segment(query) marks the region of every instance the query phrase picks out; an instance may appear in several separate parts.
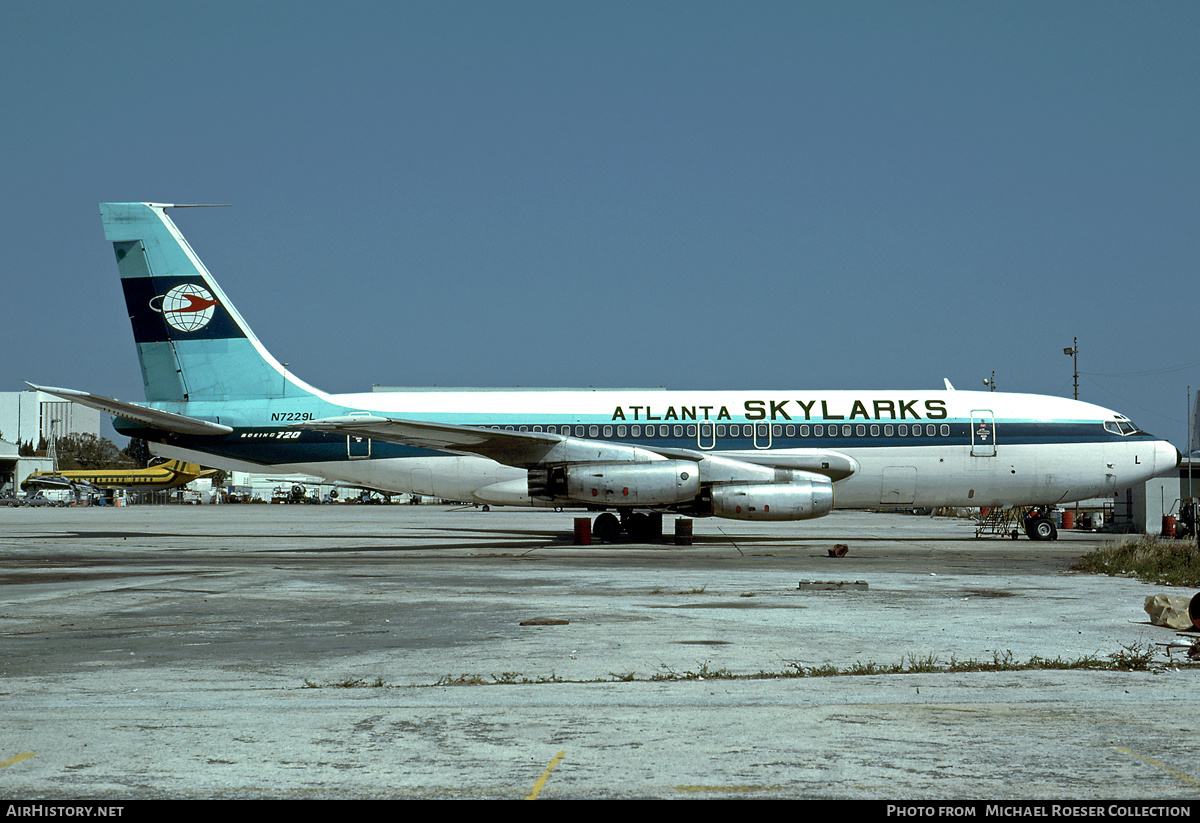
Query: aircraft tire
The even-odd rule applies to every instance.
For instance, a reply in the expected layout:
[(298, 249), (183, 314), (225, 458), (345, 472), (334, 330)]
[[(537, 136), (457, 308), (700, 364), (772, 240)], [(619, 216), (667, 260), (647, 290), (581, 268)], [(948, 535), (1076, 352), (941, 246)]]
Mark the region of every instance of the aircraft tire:
[(602, 542), (611, 543), (615, 542), (621, 533), (622, 529), (620, 521), (615, 514), (608, 512), (604, 512), (597, 516), (594, 522), (592, 532), (594, 538)]
[(1036, 540), (1056, 540), (1058, 536), (1057, 529), (1052, 521), (1048, 518), (1038, 518), (1030, 523), (1028, 533), (1031, 539)]

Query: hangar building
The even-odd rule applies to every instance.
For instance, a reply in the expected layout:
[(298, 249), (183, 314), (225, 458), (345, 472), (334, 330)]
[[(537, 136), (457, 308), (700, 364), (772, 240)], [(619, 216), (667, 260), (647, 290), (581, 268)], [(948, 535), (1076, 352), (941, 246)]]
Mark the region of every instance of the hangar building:
[(39, 443), (71, 434), (90, 434), (100, 437), (100, 412), (35, 390), (19, 392), (0, 392), (0, 491), (17, 489), (21, 481), (35, 470), (49, 470), (53, 467), (48, 456), (20, 456), (20, 444), (29, 444), (36, 449)]

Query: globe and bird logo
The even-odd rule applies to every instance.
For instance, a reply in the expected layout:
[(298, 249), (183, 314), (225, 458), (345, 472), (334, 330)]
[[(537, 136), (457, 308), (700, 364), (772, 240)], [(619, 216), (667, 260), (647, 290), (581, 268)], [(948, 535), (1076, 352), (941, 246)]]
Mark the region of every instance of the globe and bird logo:
[(212, 294), (200, 285), (185, 283), (176, 286), (150, 300), (150, 306), (153, 310), (162, 314), (165, 321), (173, 328), (182, 332), (195, 332), (204, 328), (212, 319), (215, 309), (219, 304)]

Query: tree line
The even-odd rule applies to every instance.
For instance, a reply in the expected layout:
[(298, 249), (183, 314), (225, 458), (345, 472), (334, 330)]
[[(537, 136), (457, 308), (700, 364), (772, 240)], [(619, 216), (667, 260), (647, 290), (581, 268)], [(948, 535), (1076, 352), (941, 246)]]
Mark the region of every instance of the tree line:
[[(133, 438), (123, 450), (110, 440), (88, 433), (72, 433), (55, 439), (58, 469), (63, 471), (78, 470), (146, 468), (152, 456), (145, 440)], [(32, 440), (18, 443), (18, 457), (46, 456), (49, 452), (49, 441), (43, 436), (35, 447)]]

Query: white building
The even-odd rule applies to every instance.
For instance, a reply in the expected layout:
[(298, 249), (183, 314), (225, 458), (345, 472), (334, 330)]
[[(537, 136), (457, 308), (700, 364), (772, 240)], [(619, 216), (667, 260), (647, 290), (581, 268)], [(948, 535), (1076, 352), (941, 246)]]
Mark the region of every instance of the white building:
[(1138, 488), (1129, 490), (1129, 505), (1136, 531), (1151, 534), (1159, 534), (1164, 526), (1164, 516), (1180, 519), (1182, 507), (1192, 500), (1200, 496), (1200, 457), (1184, 458), (1178, 469), (1150, 480)]
[(35, 469), (48, 470), (52, 468), (48, 457), (21, 457), (17, 454), (21, 444), (29, 444), (35, 449), (42, 443), (71, 434), (91, 434), (99, 438), (100, 426), (100, 412), (35, 390), (20, 392), (0, 392), (0, 490), (12, 490)]
[(70, 434), (92, 434), (99, 437), (100, 427), (100, 412), (36, 390), (19, 392), (0, 392), (0, 439), (17, 444), (30, 443), (36, 448), (43, 438), (47, 441)]

